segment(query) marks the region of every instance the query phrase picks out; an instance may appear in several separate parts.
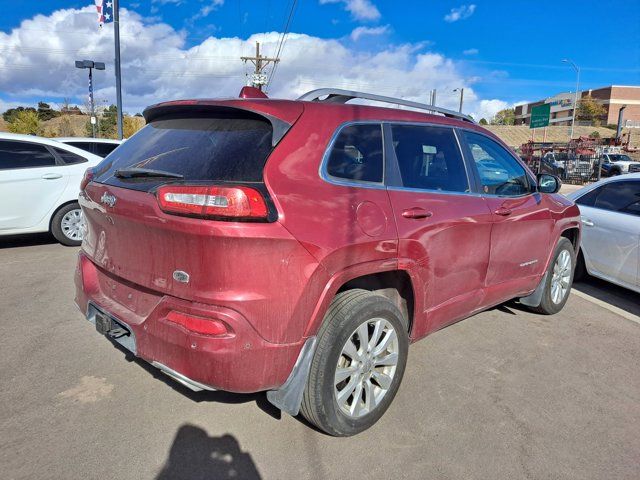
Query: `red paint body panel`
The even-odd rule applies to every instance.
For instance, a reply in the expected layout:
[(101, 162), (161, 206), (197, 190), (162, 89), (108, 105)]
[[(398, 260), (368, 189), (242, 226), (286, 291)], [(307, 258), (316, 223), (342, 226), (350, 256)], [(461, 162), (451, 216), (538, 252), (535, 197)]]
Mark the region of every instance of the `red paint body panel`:
[[(198, 382), (235, 393), (274, 389), (285, 382), (307, 337), (316, 334), (332, 298), (343, 284), (360, 276), (402, 269), (408, 273), (414, 294), (412, 336), (414, 340), (497, 302), (532, 292), (548, 263), (555, 242), (564, 230), (579, 227), (578, 207), (559, 196), (537, 194), (515, 199), (492, 198), (474, 194), (449, 194), (378, 187), (371, 188), (327, 182), (318, 171), (332, 136), (342, 123), (356, 121), (401, 121), (431, 123), (475, 130), (497, 139), (479, 126), (453, 119), (404, 110), (363, 106), (257, 99), (171, 101), (149, 109), (217, 106), (243, 109), (268, 115), (292, 126), (275, 147), (263, 170), (264, 183), (278, 215), (274, 222), (240, 222), (209, 220), (168, 215), (160, 210), (154, 194), (90, 182), (80, 200), (88, 225), (76, 273), (76, 302), (84, 314), (90, 301), (128, 325), (135, 333), (138, 355), (146, 360), (159, 362)], [(230, 327), (232, 334), (219, 338), (195, 334), (165, 319), (170, 310), (220, 320)], [(429, 218), (416, 219), (403, 216), (402, 211), (418, 207), (433, 213)], [(105, 206), (100, 200), (105, 192), (118, 198), (115, 207)], [(173, 279), (176, 269), (189, 274), (188, 284)], [(507, 218), (494, 214), (495, 209), (506, 206), (513, 211)], [(535, 258), (537, 262), (524, 268), (519, 265)]]

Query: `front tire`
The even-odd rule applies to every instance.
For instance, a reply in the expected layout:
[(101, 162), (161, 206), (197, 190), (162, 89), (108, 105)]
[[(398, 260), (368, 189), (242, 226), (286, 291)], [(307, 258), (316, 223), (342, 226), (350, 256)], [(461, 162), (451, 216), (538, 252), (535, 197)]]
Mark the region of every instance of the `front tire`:
[(541, 302), (538, 307), (531, 307), (532, 310), (538, 313), (549, 315), (555, 314), (562, 310), (567, 301), (573, 281), (576, 258), (572, 243), (566, 237), (561, 237), (558, 242), (551, 261), (547, 271), (544, 289)]
[(71, 203), (60, 208), (53, 217), (51, 221), (51, 232), (58, 242), (67, 246), (77, 246), (81, 245), (85, 227), (84, 218), (80, 207), (78, 203)]
[(378, 421), (386, 411), (396, 394), (404, 374), (408, 350), (408, 324), (395, 305), (385, 297), (365, 290), (355, 289), (339, 293), (332, 302), (318, 336), (318, 344), (313, 358), (301, 408), (301, 412), (308, 421), (327, 433), (336, 436), (350, 436), (366, 430)]

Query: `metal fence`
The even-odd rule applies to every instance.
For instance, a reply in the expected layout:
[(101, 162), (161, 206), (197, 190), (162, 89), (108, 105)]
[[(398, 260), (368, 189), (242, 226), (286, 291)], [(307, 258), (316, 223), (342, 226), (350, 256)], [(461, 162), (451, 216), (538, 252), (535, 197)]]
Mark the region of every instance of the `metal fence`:
[(601, 165), (602, 157), (595, 154), (582, 154), (573, 156), (563, 155), (557, 155), (553, 158), (536, 156), (532, 156), (526, 160), (530, 168), (537, 173), (550, 173), (559, 176), (564, 183), (580, 185), (600, 180), (602, 174), (601, 169)]

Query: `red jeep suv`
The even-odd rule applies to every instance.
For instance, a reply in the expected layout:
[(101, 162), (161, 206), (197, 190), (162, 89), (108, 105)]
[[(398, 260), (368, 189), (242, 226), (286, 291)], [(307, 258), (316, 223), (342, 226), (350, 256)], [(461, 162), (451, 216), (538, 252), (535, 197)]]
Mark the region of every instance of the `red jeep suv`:
[[(77, 306), (98, 331), (193, 390), (266, 391), (269, 401), (290, 415), (299, 414), (328, 434), (346, 436), (361, 432), (376, 422), (391, 404), (404, 373), (409, 343), (480, 311), (515, 298), (536, 311), (549, 315), (561, 310), (568, 298), (580, 236), (578, 207), (557, 193), (561, 181), (550, 175), (533, 175), (509, 148), (467, 116), (433, 106), (370, 94), (332, 89), (315, 90), (294, 101), (267, 99), (262, 92), (245, 87), (238, 99), (172, 101), (145, 109), (146, 126), (85, 175), (80, 200), (87, 227), (75, 274)], [(353, 99), (387, 103), (391, 108), (346, 103)]]

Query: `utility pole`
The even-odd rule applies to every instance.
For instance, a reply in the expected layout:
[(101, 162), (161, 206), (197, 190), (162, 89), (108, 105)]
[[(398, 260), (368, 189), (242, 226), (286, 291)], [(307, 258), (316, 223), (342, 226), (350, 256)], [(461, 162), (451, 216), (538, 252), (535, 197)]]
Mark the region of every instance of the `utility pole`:
[(434, 106), (436, 105), (436, 89), (433, 89), (431, 92), (431, 105)]
[(115, 63), (116, 87), (117, 122), (117, 131), (118, 139), (123, 140), (123, 121), (121, 77), (120, 45), (119, 18), (119, 0), (113, 0), (113, 11), (114, 29)]
[(249, 61), (255, 66), (254, 72), (251, 76), (250, 85), (262, 90), (263, 86), (267, 84), (268, 80), (266, 75), (262, 71), (271, 63), (275, 64), (281, 60), (278, 58), (271, 58), (260, 55), (260, 46), (259, 42), (256, 42), (256, 53), (254, 57), (240, 57), (243, 62)]

